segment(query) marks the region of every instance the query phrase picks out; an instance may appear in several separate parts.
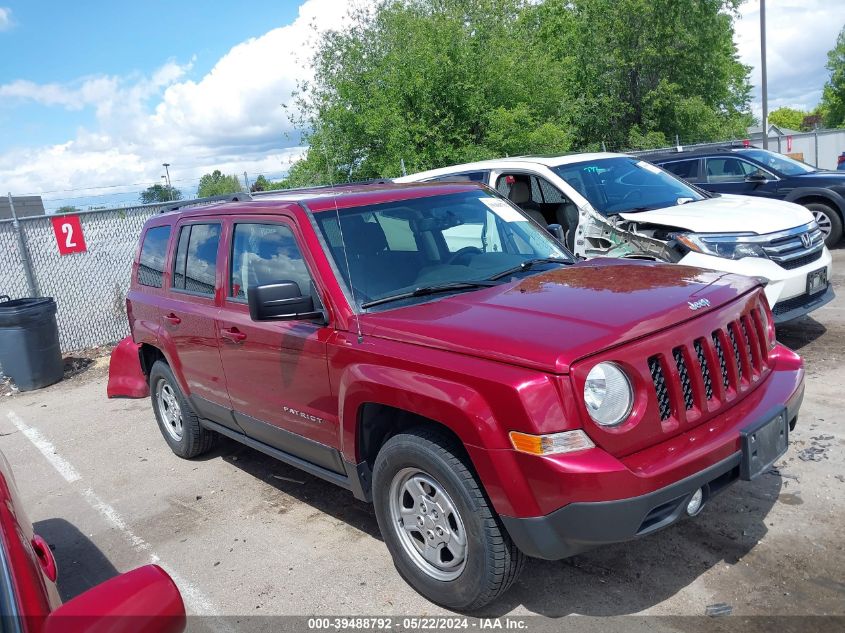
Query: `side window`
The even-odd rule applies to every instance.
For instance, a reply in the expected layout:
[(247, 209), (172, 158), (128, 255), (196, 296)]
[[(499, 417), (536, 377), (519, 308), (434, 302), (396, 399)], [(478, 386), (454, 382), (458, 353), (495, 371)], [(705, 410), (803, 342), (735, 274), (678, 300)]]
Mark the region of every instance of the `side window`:
[(220, 236), (220, 224), (189, 224), (181, 228), (175, 261), (172, 288), (197, 293), (213, 296), (215, 288), (217, 255)]
[(425, 182), (464, 182), (468, 181), (473, 182), (486, 182), (488, 171), (478, 171), (476, 172), (467, 172), (452, 174), (450, 174), (429, 179)]
[(746, 172), (746, 166), (750, 164), (733, 157), (721, 157), (717, 158), (708, 158), (706, 162), (707, 166), (707, 179), (709, 183), (724, 183), (743, 182), (747, 174), (752, 172)]
[(163, 284), (163, 274), (168, 243), (171, 230), (171, 226), (152, 227), (146, 232), (141, 251), (137, 279), (138, 283), (142, 285), (157, 288), (161, 288)]
[(282, 281), (294, 281), (298, 284), (303, 295), (311, 295), (311, 279), (296, 240), (290, 228), (281, 224), (251, 224), (246, 223), (235, 225), (232, 249), (229, 296), (236, 300), (247, 301), (247, 288)]
[(690, 182), (699, 182), (698, 173), (699, 160), (695, 160), (691, 160), (675, 161), (661, 165), (664, 169), (681, 178)]

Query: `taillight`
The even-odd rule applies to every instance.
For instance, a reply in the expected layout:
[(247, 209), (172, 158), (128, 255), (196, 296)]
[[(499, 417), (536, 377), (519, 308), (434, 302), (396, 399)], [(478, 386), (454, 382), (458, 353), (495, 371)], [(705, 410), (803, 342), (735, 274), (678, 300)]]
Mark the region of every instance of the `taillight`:
[(841, 154), (840, 154), (837, 159), (837, 164), (840, 165), (844, 162), (845, 162), (845, 153)]

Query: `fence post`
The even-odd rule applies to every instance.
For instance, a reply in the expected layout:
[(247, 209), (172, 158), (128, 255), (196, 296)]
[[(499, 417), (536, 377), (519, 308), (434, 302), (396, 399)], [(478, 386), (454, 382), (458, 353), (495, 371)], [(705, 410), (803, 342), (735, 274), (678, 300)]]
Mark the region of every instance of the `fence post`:
[(16, 235), (20, 256), (20, 261), (24, 271), (30, 296), (34, 297), (38, 295), (38, 291), (30, 260), (28, 251), (15, 210), (11, 192), (7, 192), (11, 211), (13, 229)]
[(815, 159), (814, 166), (818, 168), (819, 160), (818, 136), (818, 132), (814, 131), (814, 147)]
[(781, 139), (782, 138), (779, 134), (777, 137), (777, 141), (778, 149), (777, 148), (778, 153), (784, 153), (782, 152)]

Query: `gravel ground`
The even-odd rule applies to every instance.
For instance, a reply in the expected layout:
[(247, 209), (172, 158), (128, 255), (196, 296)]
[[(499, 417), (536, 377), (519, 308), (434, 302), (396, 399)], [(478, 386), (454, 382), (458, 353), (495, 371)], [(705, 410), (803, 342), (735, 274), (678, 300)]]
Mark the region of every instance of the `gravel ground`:
[[(235, 615), (320, 614), (423, 615), (443, 612), (411, 590), (396, 573), (380, 537), (372, 509), (344, 491), (233, 442), (223, 440), (211, 454), (190, 462), (175, 458), (159, 435), (148, 400), (106, 400), (107, 357), (96, 358), (64, 382), (37, 392), (0, 394), (0, 447), (11, 463), (31, 520), (54, 549), (61, 570), (60, 593), (66, 599), (115, 574), (156, 559), (175, 576), (191, 613)], [(807, 394), (789, 452), (775, 470), (754, 482), (741, 482), (709, 504), (701, 515), (634, 543), (611, 546), (559, 562), (531, 560), (515, 587), (485, 612), (492, 615), (704, 615), (709, 606), (723, 604), (734, 615), (845, 615), (845, 460), (840, 397), (845, 376), (845, 247), (834, 251), (837, 300), (808, 318), (778, 329), (779, 338), (807, 359)], [(698, 628), (692, 621), (680, 628)]]

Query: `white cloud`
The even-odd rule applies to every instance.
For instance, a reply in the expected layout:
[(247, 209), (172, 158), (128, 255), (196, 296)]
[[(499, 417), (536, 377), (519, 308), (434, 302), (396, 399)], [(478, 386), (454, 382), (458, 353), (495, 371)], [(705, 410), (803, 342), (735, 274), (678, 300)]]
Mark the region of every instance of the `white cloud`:
[(12, 12), (10, 8), (4, 7), (0, 7), (0, 32), (5, 31), (11, 29), (14, 25), (11, 15)]
[[(306, 0), (294, 22), (232, 47), (205, 76), (195, 81), (186, 78), (194, 61), (182, 65), (170, 60), (151, 75), (122, 77), (105, 76), (87, 77), (65, 84), (37, 84), (23, 79), (0, 86), (0, 98), (69, 109), (95, 108), (98, 123), (91, 129), (79, 129), (64, 142), (45, 147), (19, 148), (0, 154), (0, 179), (5, 189), (24, 194), (100, 186), (105, 194), (110, 186), (143, 182), (159, 182), (162, 162), (170, 162), (174, 186), (190, 190), (201, 175), (217, 167), (226, 173), (277, 174), (286, 170), (302, 151), (283, 105), (289, 105), (296, 82), (309, 76), (306, 62), (313, 47), (315, 29), (338, 28), (346, 18), (349, 3), (343, 0)], [(74, 193), (44, 194), (45, 200), (81, 195)], [(95, 190), (85, 192), (85, 196), (99, 193)]]
[[(828, 51), (835, 45), (837, 36), (845, 21), (845, 3), (840, 0), (780, 0), (766, 4), (767, 67), (769, 111), (785, 106), (808, 110), (818, 105), (824, 83), (829, 77), (825, 67)], [(741, 19), (736, 22), (736, 41), (742, 63), (753, 66), (751, 80), (755, 87), (753, 109), (757, 118), (761, 116), (760, 65), (760, 0), (748, 0), (740, 9)]]

